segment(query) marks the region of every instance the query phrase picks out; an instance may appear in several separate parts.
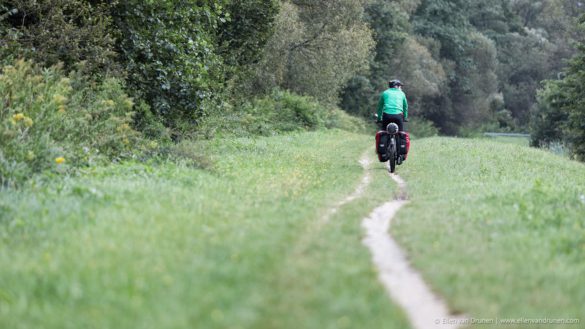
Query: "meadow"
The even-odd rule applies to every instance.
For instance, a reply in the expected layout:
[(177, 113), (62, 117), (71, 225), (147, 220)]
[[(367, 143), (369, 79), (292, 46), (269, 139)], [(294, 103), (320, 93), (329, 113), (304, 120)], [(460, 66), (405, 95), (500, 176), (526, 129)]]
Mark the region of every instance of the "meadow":
[[(416, 142), (408, 164), (399, 172), (407, 182), (411, 202), (400, 214), (391, 231), (410, 256), (413, 263), (441, 296), (445, 296), (453, 310), (478, 319), (512, 318), (585, 319), (585, 261), (585, 165), (545, 151), (526, 147), (507, 141), (447, 138), (430, 138)], [(543, 326), (520, 324), (510, 328), (535, 328)], [(549, 324), (545, 328), (563, 328), (568, 326)], [(495, 324), (475, 327), (497, 328)]]
[[(0, 194), (0, 327), (13, 329), (44, 328), (289, 328), (307, 327), (336, 328), (368, 327), (407, 328), (408, 324), (401, 311), (391, 303), (379, 286), (366, 248), (362, 246), (360, 221), (374, 206), (392, 197), (393, 184), (386, 178), (373, 183), (361, 199), (349, 204), (331, 217), (326, 225), (318, 224), (331, 208), (354, 190), (365, 173), (358, 160), (373, 142), (368, 136), (331, 131), (256, 138), (224, 139), (179, 145), (175, 152), (184, 152), (183, 161), (143, 163), (130, 162), (87, 169), (77, 176), (58, 177), (41, 184), (30, 183), (20, 190), (4, 190)], [(386, 175), (382, 165), (370, 169)]]
[[(372, 137), (338, 130), (326, 130), (277, 136), (184, 142), (171, 151), (182, 156), (174, 160), (127, 161), (117, 164), (89, 167), (76, 173), (33, 179), (19, 189), (4, 189), (0, 193), (0, 327), (14, 329), (51, 328), (411, 328), (404, 314), (389, 298), (378, 281), (368, 250), (362, 244), (361, 221), (377, 206), (395, 197), (396, 187), (383, 165), (374, 158)], [(585, 166), (542, 150), (490, 139), (433, 138), (415, 139), (408, 161), (397, 171), (407, 181), (410, 203), (399, 212), (390, 230), (431, 286), (455, 312), (475, 318), (584, 318), (585, 238)], [(331, 214), (331, 209), (353, 192), (367, 172), (372, 180), (362, 195)], [(373, 161), (366, 170), (357, 161), (364, 155)]]

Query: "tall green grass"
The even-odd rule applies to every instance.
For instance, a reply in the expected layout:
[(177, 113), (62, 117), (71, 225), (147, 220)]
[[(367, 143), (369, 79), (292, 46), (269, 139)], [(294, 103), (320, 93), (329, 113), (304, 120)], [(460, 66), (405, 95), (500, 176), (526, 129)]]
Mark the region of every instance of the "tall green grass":
[(86, 169), (80, 177), (56, 179), (47, 184), (0, 192), (0, 328), (20, 329), (55, 328), (299, 328), (409, 328), (400, 309), (392, 305), (377, 281), (368, 250), (361, 245), (361, 219), (380, 203), (391, 198), (394, 188), (381, 164), (370, 169), (376, 179), (362, 198), (343, 208), (325, 226), (318, 222), (333, 206), (352, 192), (365, 173), (357, 161), (366, 149), (373, 153), (372, 137), (338, 131), (329, 131), (270, 137), (215, 140), (180, 145), (184, 161), (148, 164), (128, 163)]
[[(487, 140), (442, 138), (432, 138), (414, 141), (407, 164), (399, 171), (407, 181), (411, 202), (399, 215), (391, 231), (407, 250), (414, 264), (437, 291), (445, 297), (454, 309), (476, 318), (578, 318), (585, 322), (585, 192), (585, 166), (547, 152), (518, 145)], [(559, 328), (567, 326), (550, 324), (545, 328)], [(529, 325), (520, 325), (515, 328), (533, 328)]]

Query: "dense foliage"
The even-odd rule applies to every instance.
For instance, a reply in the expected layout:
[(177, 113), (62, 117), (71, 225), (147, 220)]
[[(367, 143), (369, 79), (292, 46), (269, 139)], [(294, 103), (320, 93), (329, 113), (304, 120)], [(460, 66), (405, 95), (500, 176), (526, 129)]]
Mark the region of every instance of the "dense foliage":
[(120, 47), (124, 65), (128, 73), (129, 87), (140, 97), (147, 100), (155, 113), (161, 117), (167, 125), (174, 128), (181, 123), (190, 124), (205, 111), (205, 103), (221, 88), (222, 68), (222, 61), (216, 50), (217, 45), (214, 41), (214, 33), (218, 28), (223, 11), (219, 2), (210, 1), (204, 6), (195, 6), (195, 1), (184, 1), (177, 5), (174, 1), (137, 1), (122, 1), (114, 8), (116, 25), (120, 30)]
[(136, 95), (148, 101), (154, 112), (162, 118), (167, 126), (180, 132), (192, 130), (199, 118), (213, 110), (226, 86), (226, 80), (238, 75), (245, 66), (258, 60), (261, 48), (268, 37), (273, 18), (277, 11), (278, 5), (276, 1), (254, 1), (245, 3), (238, 1), (204, 1), (194, 0), (177, 2), (170, 1), (123, 1), (114, 7), (115, 21), (120, 34), (120, 47), (124, 65), (128, 73), (129, 87), (136, 91)]
[(0, 60), (5, 64), (24, 57), (34, 60), (47, 66), (51, 66), (61, 62), (68, 71), (78, 67), (82, 61), (84, 73), (97, 75), (120, 74), (120, 65), (116, 62), (115, 41), (111, 33), (111, 18), (108, 14), (108, 6), (95, 1), (79, 0), (1, 0), (0, 5)]
[[(581, 41), (578, 47), (579, 53), (570, 61), (562, 79), (547, 81), (544, 87), (539, 93), (539, 106), (534, 112), (532, 123), (533, 127), (532, 144), (536, 146), (550, 146), (556, 143), (562, 143), (568, 146), (573, 156), (585, 162), (585, 42)], [(585, 32), (585, 15), (581, 19), (581, 27)]]
[(272, 24), (280, 4), (276, 1), (205, 1), (193, 0), (177, 2), (172, 1), (20, 0), (11, 0), (0, 3), (1, 44), (0, 51), (5, 62), (22, 57), (33, 59), (47, 66), (62, 62), (67, 70), (78, 69), (81, 62), (90, 76), (99, 77), (113, 74), (126, 77), (129, 92), (135, 97), (145, 100), (158, 118), (177, 133), (194, 129), (199, 118), (214, 109), (228, 86), (227, 81), (247, 72), (246, 67), (259, 60), (262, 47), (270, 35)]
[(330, 1), (299, 1), (283, 2), (281, 10), (276, 20), (275, 33), (269, 41), (265, 50), (265, 58), (256, 67), (256, 77), (249, 85), (248, 92), (265, 94), (270, 92), (275, 88), (284, 88), (301, 94), (315, 97), (324, 103), (337, 104), (339, 100), (339, 92), (353, 75), (367, 68), (367, 62), (373, 43), (370, 30), (363, 18), (365, 0), (334, 0)]
[(67, 172), (74, 168), (102, 162), (106, 160), (114, 160), (131, 157), (143, 143), (138, 132), (131, 127), (133, 102), (124, 92), (123, 83), (116, 79), (106, 79), (98, 84), (89, 81), (83, 75), (73, 72), (67, 76), (59, 66), (43, 69), (20, 59), (14, 66), (4, 66), (0, 70), (0, 185), (15, 185), (42, 171), (59, 172)]
[(199, 130), (199, 134), (208, 137), (214, 136), (247, 137), (256, 135), (263, 136), (271, 136), (289, 132), (304, 131), (311, 131), (328, 128), (337, 128), (353, 132), (360, 132), (365, 131), (365, 125), (363, 121), (348, 114), (332, 106), (327, 106), (320, 103), (313, 97), (299, 95), (286, 91), (276, 90), (272, 93), (260, 98), (256, 98), (249, 102), (241, 104), (237, 110), (229, 108), (223, 116), (208, 116), (202, 123)]
[(406, 91), (412, 104), (412, 113), (420, 118), (429, 120), (446, 134), (463, 134), (479, 130), (526, 131), (529, 125), (530, 111), (536, 104), (536, 91), (541, 80), (556, 77), (569, 57), (574, 53), (573, 41), (578, 37), (574, 22), (576, 15), (583, 12), (585, 6), (579, 1), (546, 0), (542, 1), (507, 0), (469, 1), (449, 0), (384, 1), (373, 0), (368, 3), (366, 19), (373, 30), (376, 43), (375, 53), (370, 63), (370, 72), (354, 76), (344, 90), (342, 107), (352, 113), (364, 115), (371, 113), (378, 93), (385, 88), (387, 79), (398, 78), (406, 83)]
[[(47, 159), (66, 152), (69, 164), (84, 165), (83, 156), (73, 145), (99, 150), (100, 158), (115, 159), (130, 155), (138, 149), (134, 143), (146, 137), (160, 142), (187, 137), (216, 136), (226, 132), (242, 135), (267, 134), (332, 127), (356, 130), (363, 125), (337, 110), (338, 105), (351, 115), (366, 117), (373, 112), (380, 92), (385, 89), (388, 79), (403, 79), (411, 107), (411, 131), (419, 137), (436, 134), (466, 135), (484, 130), (525, 131), (532, 127), (534, 145), (567, 144), (578, 158), (584, 158), (583, 71), (583, 48), (573, 46), (582, 34), (575, 23), (585, 8), (579, 0), (489, 0), (478, 2), (455, 0), (333, 0), (329, 1), (265, 0), (106, 1), (102, 0), (1, 0), (0, 5), (0, 56), (2, 87), (2, 184), (51, 168)], [(62, 95), (68, 104), (54, 103), (55, 95)], [(561, 79), (549, 82), (536, 94), (542, 80)], [(63, 115), (59, 106), (75, 109)], [(67, 139), (58, 136), (57, 131), (66, 132)], [(567, 69), (565, 63), (574, 56)]]

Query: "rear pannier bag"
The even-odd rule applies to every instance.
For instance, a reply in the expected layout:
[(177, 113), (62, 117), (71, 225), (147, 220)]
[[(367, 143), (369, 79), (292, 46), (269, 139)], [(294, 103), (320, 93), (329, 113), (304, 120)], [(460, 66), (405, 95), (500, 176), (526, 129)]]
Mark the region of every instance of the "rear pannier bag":
[(398, 154), (400, 155), (404, 155), (404, 159), (406, 159), (410, 146), (410, 140), (409, 133), (407, 132), (400, 132), (397, 135)]
[(384, 162), (388, 161), (388, 157), (387, 150), (389, 140), (389, 136), (388, 132), (384, 131), (378, 131), (376, 134), (376, 152), (378, 156), (378, 158), (380, 162)]

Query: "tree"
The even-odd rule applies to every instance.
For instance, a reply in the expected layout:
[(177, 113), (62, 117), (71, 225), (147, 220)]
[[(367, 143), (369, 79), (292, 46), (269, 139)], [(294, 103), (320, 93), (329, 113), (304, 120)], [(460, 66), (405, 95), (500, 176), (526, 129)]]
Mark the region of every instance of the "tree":
[(119, 47), (128, 76), (128, 85), (135, 95), (146, 100), (157, 115), (162, 118), (167, 126), (178, 129), (182, 125), (186, 123), (193, 125), (196, 119), (205, 113), (209, 101), (222, 86), (222, 61), (217, 52), (217, 46), (214, 37), (224, 15), (221, 1), (183, 1), (178, 3), (170, 0), (160, 1), (146, 1), (130, 0), (121, 2), (115, 6), (115, 24), (120, 31), (119, 40)]
[(513, 15), (511, 19), (507, 19), (511, 32), (492, 34), (491, 38), (495, 40), (498, 48), (498, 59), (500, 63), (498, 73), (506, 106), (520, 127), (527, 127), (529, 120), (529, 112), (537, 101), (536, 92), (542, 80), (555, 78), (565, 65), (566, 60), (574, 54), (573, 40), (576, 36), (572, 16), (580, 10), (574, 1), (549, 0), (535, 1), (516, 0), (508, 2), (503, 2), (500, 7), (508, 16)]
[(201, 117), (216, 109), (215, 103), (225, 91), (228, 79), (236, 79), (245, 74), (244, 68), (258, 61), (260, 52), (271, 33), (272, 25), (278, 6), (277, 1), (204, 0), (174, 1), (170, 0), (150, 1), (129, 0), (118, 3), (112, 12), (116, 26), (119, 30), (118, 44), (124, 66), (128, 74), (128, 85), (136, 96), (146, 100), (155, 114), (162, 118), (167, 127), (173, 128), (177, 132), (194, 130)]
[[(547, 82), (544, 89), (539, 92), (539, 107), (534, 115), (532, 145), (545, 145), (555, 141), (565, 142), (570, 148), (573, 155), (581, 161), (585, 161), (585, 42), (581, 41), (578, 46), (578, 53), (570, 60), (563, 79)], [(585, 31), (585, 14), (580, 18), (580, 28)]]
[(89, 74), (98, 75), (120, 75), (121, 69), (116, 60), (115, 41), (111, 33), (111, 19), (109, 15), (108, 6), (97, 1), (75, 0), (4, 0), (0, 5), (0, 57), (8, 60), (22, 57), (32, 59), (47, 66), (51, 66), (60, 62), (64, 64), (66, 70), (73, 70), (81, 61), (85, 64), (80, 68)]
[(561, 85), (560, 81), (554, 81), (550, 80), (544, 82), (543, 88), (538, 90), (537, 97), (538, 101), (538, 105), (532, 113), (531, 120), (531, 146), (538, 147), (547, 147), (556, 142), (560, 143), (565, 141), (564, 129), (568, 118), (568, 113), (562, 109), (567, 106), (568, 93)]
[(275, 27), (275, 33), (270, 40), (265, 51), (265, 58), (257, 67), (257, 78), (249, 90), (263, 93), (275, 87), (290, 90), (303, 95), (313, 96), (324, 103), (335, 104), (339, 101), (339, 92), (356, 73), (365, 70), (373, 43), (369, 27), (362, 21), (365, 0), (334, 0), (330, 1), (301, 1), (283, 2)]
[(219, 49), (219, 53), (222, 57), (224, 62), (230, 69), (232, 75), (241, 75), (242, 71), (257, 63), (261, 58), (263, 48), (273, 32), (273, 26), (280, 7), (280, 2), (277, 0), (230, 0), (225, 9), (228, 17), (222, 22), (218, 37)]
[(429, 40), (422, 40), (411, 34), (410, 15), (417, 7), (420, 1), (408, 1), (392, 2), (377, 0), (371, 2), (366, 8), (366, 20), (373, 30), (376, 44), (374, 56), (371, 60), (369, 74), (354, 77), (343, 92), (341, 107), (350, 113), (368, 116), (376, 107), (380, 91), (386, 89), (388, 81), (394, 78), (398, 78), (406, 82), (409, 101), (413, 108), (422, 109), (417, 115), (424, 115), (425, 110), (421, 103), (424, 98), (437, 96), (440, 92), (440, 85), (445, 83), (446, 77), (442, 65), (435, 60), (432, 53), (426, 46), (433, 43)]
[(474, 106), (480, 100), (476, 99), (486, 96), (481, 87), (473, 84), (482, 81), (472, 77), (480, 68), (475, 61), (473, 47), (479, 45), (487, 49), (487, 43), (475, 34), (468, 17), (469, 3), (459, 0), (424, 0), (414, 14), (414, 31), (426, 38), (434, 40), (438, 46), (436, 57), (443, 67), (448, 79), (439, 96), (427, 100), (424, 105), (428, 113), (427, 117), (431, 119), (443, 133), (452, 134), (457, 134), (461, 128), (477, 126), (476, 118), (481, 117)]

